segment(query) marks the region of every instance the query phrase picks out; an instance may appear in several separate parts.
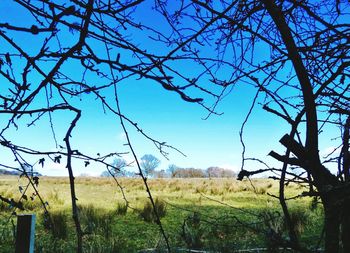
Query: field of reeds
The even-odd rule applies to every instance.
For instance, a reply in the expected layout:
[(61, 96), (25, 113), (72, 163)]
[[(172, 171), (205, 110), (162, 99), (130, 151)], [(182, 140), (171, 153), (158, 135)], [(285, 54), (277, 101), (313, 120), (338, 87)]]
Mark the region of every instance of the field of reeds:
[[(261, 179), (241, 182), (234, 179), (216, 178), (218, 179), (149, 179), (148, 182), (162, 223), (171, 245), (175, 249), (192, 249), (222, 252), (234, 252), (239, 249), (248, 249), (260, 247), (274, 248), (273, 241), (269, 237), (272, 233), (286, 237), (286, 230), (278, 201), (273, 195), (278, 195), (278, 183), (271, 180)], [(155, 248), (161, 249), (165, 246), (144, 186), (140, 179), (124, 178), (118, 179), (123, 191), (112, 178), (98, 178), (82, 177), (76, 179), (76, 188), (81, 222), (84, 234), (83, 239), (84, 252), (98, 253), (119, 252), (141, 252), (146, 249)], [(20, 211), (0, 201), (0, 252), (14, 252), (16, 213), (36, 213), (36, 227), (35, 252), (75, 252), (76, 245), (74, 223), (72, 219), (70, 190), (68, 178), (41, 177), (37, 188), (48, 209), (52, 225), (50, 225), (38, 198), (29, 187), (26, 193), (27, 200), (23, 200), (25, 211)], [(311, 198), (296, 199), (289, 203), (295, 230), (304, 243), (317, 245), (322, 228), (323, 212)], [(26, 179), (13, 176), (0, 176), (0, 195), (18, 200), (27, 184)], [(289, 184), (286, 193), (290, 198), (303, 192), (302, 186)], [(127, 209), (123, 192), (129, 204)]]

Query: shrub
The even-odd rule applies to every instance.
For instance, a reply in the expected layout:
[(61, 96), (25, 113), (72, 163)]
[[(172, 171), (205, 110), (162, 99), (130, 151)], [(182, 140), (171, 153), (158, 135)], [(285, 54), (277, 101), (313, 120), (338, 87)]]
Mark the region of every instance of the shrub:
[(236, 226), (236, 222), (229, 218), (225, 217), (224, 226), (218, 224), (220, 223), (207, 225), (205, 229), (207, 234), (206, 236), (207, 240), (206, 240), (208, 245), (207, 248), (212, 252), (229, 253), (233, 252), (237, 252), (237, 247), (236, 242), (241, 240), (241, 237), (236, 235), (236, 229), (231, 229)]

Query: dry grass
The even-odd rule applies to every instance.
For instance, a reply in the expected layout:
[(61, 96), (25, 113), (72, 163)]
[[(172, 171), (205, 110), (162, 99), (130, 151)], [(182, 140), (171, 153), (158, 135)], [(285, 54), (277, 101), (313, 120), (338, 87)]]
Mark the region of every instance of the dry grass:
[[(188, 178), (184, 179), (148, 179), (149, 185), (154, 199), (164, 199), (164, 215), (162, 221), (171, 240), (174, 245), (185, 246), (180, 235), (181, 227), (185, 219), (195, 212), (200, 212), (206, 220), (214, 220), (224, 217), (238, 216), (240, 219), (249, 221), (253, 218), (245, 210), (258, 213), (261, 209), (278, 209), (279, 203), (266, 193), (277, 194), (278, 184), (270, 180), (262, 179), (241, 182), (231, 178), (215, 178), (211, 179), (199, 178)], [(130, 208), (126, 208), (120, 189), (111, 178), (77, 177), (76, 182), (76, 191), (81, 213), (83, 229), (87, 234), (85, 238), (86, 245), (92, 249), (96, 249), (97, 245), (102, 248), (109, 244), (116, 248), (120, 247), (129, 249), (153, 247), (159, 239), (157, 224), (144, 222), (137, 210), (143, 210), (149, 201), (145, 188), (141, 179), (131, 178), (119, 178), (119, 183), (123, 186), (124, 192), (129, 202)], [(49, 239), (50, 233), (42, 233), (40, 225), (43, 221), (42, 211), (38, 198), (34, 196), (34, 200), (25, 201), (25, 207), (38, 214), (39, 218), (38, 232), (42, 238), (40, 247), (47, 247), (48, 243), (54, 247), (60, 247), (63, 253), (75, 245), (73, 239), (58, 245), (51, 242), (63, 238), (74, 238), (74, 225), (71, 218), (71, 204), (69, 180), (65, 178), (40, 177), (38, 189), (43, 199), (49, 203), (49, 211), (55, 216), (54, 220), (58, 229), (57, 234), (53, 234), (53, 239)], [(227, 231), (213, 231), (204, 223), (200, 225), (205, 229), (205, 235), (209, 238), (226, 234), (239, 241), (240, 247), (248, 247), (252, 245), (259, 245), (262, 241), (247, 231), (241, 231), (235, 232), (231, 229)], [(0, 177), (0, 195), (18, 200), (20, 196), (19, 187), (25, 187), (26, 181), (12, 176)], [(291, 184), (287, 190), (287, 195), (296, 195), (301, 189)], [(12, 211), (2, 204), (0, 210), (5, 216)], [(123, 245), (118, 245), (107, 238), (115, 238), (116, 234)], [(214, 241), (204, 238), (203, 245), (215, 244), (219, 241)], [(297, 204), (305, 208), (309, 205), (309, 201), (301, 200)], [(147, 214), (152, 214), (152, 210), (146, 206)], [(26, 194), (31, 197), (33, 190), (28, 190)], [(225, 220), (225, 224), (230, 221)], [(298, 230), (303, 232), (303, 228)]]
[[(253, 206), (259, 207), (265, 203), (269, 198), (266, 193), (277, 194), (278, 185), (274, 182), (266, 179), (259, 179), (241, 182), (231, 178), (217, 178), (213, 179), (197, 178), (188, 178), (186, 179), (149, 179), (148, 182), (153, 195), (169, 202), (174, 202), (184, 204), (191, 204), (201, 196), (209, 196), (218, 200), (225, 200), (230, 204), (242, 207), (241, 202), (249, 203)], [(76, 177), (76, 190), (79, 204), (87, 205), (92, 204), (99, 207), (112, 210), (118, 208), (118, 203), (123, 202), (122, 194), (119, 188), (112, 179), (108, 178), (82, 177)], [(68, 178), (52, 177), (41, 177), (39, 183), (38, 189), (44, 200), (48, 201), (50, 208), (55, 209), (69, 208), (71, 204), (69, 182)], [(122, 186), (131, 206), (138, 207), (148, 198), (142, 180), (134, 178), (120, 178), (119, 181)], [(26, 185), (25, 179), (19, 179), (15, 177), (7, 176), (5, 177), (0, 177), (0, 193), (5, 196), (19, 198), (20, 194), (17, 187)], [(296, 194), (299, 190), (291, 185), (288, 194)], [(220, 205), (204, 198), (201, 204)], [(38, 202), (27, 204), (30, 209), (37, 208)], [(33, 192), (29, 189), (26, 195), (30, 196)]]

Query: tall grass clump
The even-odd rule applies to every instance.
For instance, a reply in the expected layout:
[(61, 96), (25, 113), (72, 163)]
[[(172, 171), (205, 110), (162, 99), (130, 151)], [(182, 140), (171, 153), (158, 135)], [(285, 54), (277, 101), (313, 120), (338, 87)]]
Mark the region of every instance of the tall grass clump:
[(100, 236), (95, 236), (90, 238), (89, 238), (84, 245), (84, 249), (83, 252), (86, 253), (124, 253), (133, 252), (133, 249), (132, 249), (127, 245), (126, 241), (121, 239), (122, 238), (116, 238), (114, 237), (110, 239), (107, 239)]
[[(282, 238), (282, 236), (288, 233), (288, 227), (285, 218), (283, 214), (277, 211), (264, 210), (260, 212), (259, 216), (265, 227), (266, 234), (266, 245), (269, 249), (269, 252), (278, 252), (279, 241), (278, 238)], [(291, 223), (292, 228), (297, 235), (300, 236), (304, 230), (308, 223), (309, 219), (309, 213), (307, 210), (299, 208), (290, 208), (289, 212)]]
[(58, 191), (59, 190), (55, 189), (49, 194), (48, 199), (48, 201), (50, 205), (60, 206), (64, 204), (64, 200), (59, 197)]
[(22, 203), (23, 203), (23, 207), (25, 210), (29, 210), (32, 211), (37, 210), (42, 208), (42, 204), (39, 199), (40, 198), (36, 198), (32, 197), (28, 199), (28, 197), (26, 197)]
[(278, 251), (279, 243), (279, 238), (283, 237), (282, 236), (283, 231), (285, 227), (284, 225), (284, 221), (283, 217), (280, 212), (276, 211), (272, 211), (267, 209), (266, 210), (262, 210), (259, 214), (259, 220), (262, 221), (262, 225), (264, 226), (265, 234), (265, 242), (267, 249), (268, 247), (268, 252), (275, 253), (279, 252)]
[(16, 229), (14, 224), (13, 223), (5, 222), (2, 220), (0, 220), (0, 252), (4, 252), (5, 253), (7, 252), (11, 253), (14, 251), (13, 246), (15, 242), (15, 233)]
[(267, 190), (267, 187), (261, 186), (256, 189), (256, 194), (258, 194), (262, 195), (266, 194)]
[(118, 215), (126, 215), (128, 207), (126, 203), (122, 203), (118, 202), (116, 212)]
[(42, 220), (44, 228), (51, 231), (54, 238), (61, 239), (66, 239), (68, 236), (68, 218), (66, 213), (62, 211), (55, 211), (57, 212), (52, 212), (49, 214), (45, 213), (42, 218)]
[[(306, 210), (300, 208), (290, 209), (290, 214), (291, 222), (293, 229), (297, 235), (301, 235), (308, 223), (309, 219), (309, 212)], [(287, 226), (284, 222), (284, 226), (286, 230), (287, 228)]]
[[(3, 202), (5, 201), (0, 200), (0, 212), (7, 211), (11, 209), (11, 206), (7, 203)], [(13, 193), (9, 191), (2, 191), (4, 190), (0, 191), (0, 195), (8, 199), (14, 198), (13, 197)]]
[[(147, 201), (141, 210), (139, 210), (139, 214), (142, 219), (147, 222), (156, 222), (156, 216), (152, 205), (150, 201)], [(166, 215), (166, 204), (163, 200), (156, 198), (154, 202), (154, 207), (160, 219)]]
[(8, 210), (9, 209), (9, 205), (6, 203), (2, 201), (0, 201), (0, 212), (3, 212)]
[(111, 236), (112, 230), (112, 223), (113, 217), (112, 213), (109, 212), (103, 209), (94, 207), (92, 204), (88, 204), (90, 205), (85, 205), (79, 206), (79, 210), (81, 221), (83, 225), (84, 232), (87, 234), (94, 234), (101, 233), (104, 237), (108, 238)]
[(201, 218), (200, 213), (194, 212), (194, 213), (187, 216), (183, 222), (180, 235), (186, 244), (189, 249), (201, 249), (203, 246), (204, 231), (205, 231), (201, 223)]

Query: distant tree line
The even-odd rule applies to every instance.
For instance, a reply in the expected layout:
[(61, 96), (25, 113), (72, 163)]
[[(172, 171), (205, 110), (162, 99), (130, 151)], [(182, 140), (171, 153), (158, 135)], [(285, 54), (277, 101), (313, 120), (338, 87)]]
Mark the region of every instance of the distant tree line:
[(232, 170), (219, 167), (215, 166), (207, 168), (208, 169), (190, 168), (184, 168), (178, 167), (175, 165), (170, 165), (167, 171), (167, 175), (172, 178), (212, 178), (231, 177), (235, 177), (236, 173)]
[[(214, 178), (233, 177), (237, 176), (235, 172), (229, 169), (213, 166), (206, 169), (194, 168), (193, 167), (187, 168), (178, 167), (178, 166), (174, 164), (170, 164), (166, 170), (155, 170), (160, 164), (160, 160), (154, 156), (150, 154), (145, 154), (141, 159), (141, 166), (144, 172), (147, 177), (156, 178)], [(129, 165), (123, 158), (114, 159), (113, 166), (118, 169), (114, 169), (107, 171), (103, 171), (101, 175), (103, 177), (117, 176), (118, 177), (135, 177), (139, 175), (134, 172), (127, 169)]]
[[(24, 175), (24, 172), (19, 169), (16, 171), (17, 170), (12, 170), (0, 169), (0, 175), (13, 175), (17, 176)], [(26, 170), (27, 175), (38, 176), (42, 176), (42, 174), (37, 172), (27, 171)]]
[(18, 171), (11, 171), (3, 169), (0, 169), (0, 175), (19, 175), (22, 173)]

